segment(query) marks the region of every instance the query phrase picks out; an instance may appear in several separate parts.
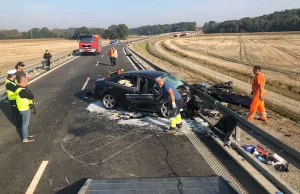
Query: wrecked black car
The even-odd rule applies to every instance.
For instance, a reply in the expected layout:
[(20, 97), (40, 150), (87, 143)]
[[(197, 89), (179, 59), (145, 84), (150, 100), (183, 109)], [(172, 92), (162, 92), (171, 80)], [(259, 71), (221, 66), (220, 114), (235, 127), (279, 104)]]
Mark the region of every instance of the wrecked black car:
[(115, 108), (115, 106), (119, 105), (126, 108), (131, 109), (147, 112), (151, 112), (160, 114), (165, 117), (169, 116), (168, 115), (168, 109), (169, 105), (167, 99), (163, 94), (161, 89), (156, 82), (156, 78), (160, 77), (174, 85), (181, 94), (184, 101), (183, 110), (185, 110), (187, 106), (187, 102), (191, 99), (191, 93), (189, 89), (182, 81), (168, 73), (159, 71), (145, 70), (138, 71), (131, 71), (115, 74), (107, 78), (100, 78), (95, 81), (93, 85), (93, 97), (98, 100), (101, 100), (105, 108), (110, 109)]

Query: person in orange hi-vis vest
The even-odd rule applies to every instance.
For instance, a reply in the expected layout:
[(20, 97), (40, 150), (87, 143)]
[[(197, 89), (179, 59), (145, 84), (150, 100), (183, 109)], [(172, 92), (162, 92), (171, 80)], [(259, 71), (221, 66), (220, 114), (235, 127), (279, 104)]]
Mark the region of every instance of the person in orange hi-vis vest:
[(265, 107), (264, 98), (266, 93), (265, 88), (266, 79), (264, 75), (261, 71), (261, 67), (259, 66), (254, 66), (253, 71), (253, 72), (255, 76), (252, 83), (252, 90), (251, 94), (253, 95), (252, 100), (250, 107), (250, 112), (248, 116), (247, 115), (247, 120), (252, 121), (253, 121), (257, 111), (258, 111), (260, 115), (260, 118), (262, 121), (266, 121), (267, 119), (267, 115)]
[(106, 51), (108, 52), (106, 52), (110, 59), (111, 66), (112, 64), (113, 66), (112, 53), (112, 48), (111, 48)]

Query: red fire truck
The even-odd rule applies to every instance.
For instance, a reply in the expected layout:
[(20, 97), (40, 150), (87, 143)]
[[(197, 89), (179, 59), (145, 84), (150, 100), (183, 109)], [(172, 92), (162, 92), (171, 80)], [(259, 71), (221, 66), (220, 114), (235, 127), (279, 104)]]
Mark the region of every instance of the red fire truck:
[(102, 48), (101, 49), (102, 41), (101, 36), (97, 35), (96, 35), (90, 34), (92, 35), (80, 35), (79, 38), (79, 51), (82, 55), (84, 54), (91, 53), (95, 55), (99, 54), (101, 52)]

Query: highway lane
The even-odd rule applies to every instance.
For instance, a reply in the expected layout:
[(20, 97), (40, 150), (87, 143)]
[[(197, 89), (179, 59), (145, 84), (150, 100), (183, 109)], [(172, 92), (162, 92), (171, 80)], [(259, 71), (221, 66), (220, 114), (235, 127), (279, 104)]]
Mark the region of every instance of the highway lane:
[[(117, 67), (110, 67), (108, 58), (104, 53), (108, 47), (104, 48), (102, 54), (95, 56), (82, 56), (70, 62), (33, 83), (29, 86), (36, 98), (37, 115), (32, 115), (30, 127), (30, 132), (36, 135), (36, 142), (28, 144), (22, 143), (18, 134), (8, 119), (10, 114), (7, 102), (0, 102), (1, 113), (0, 118), (1, 125), (0, 136), (0, 183), (1, 193), (25, 193), (43, 160), (49, 162), (36, 188), (36, 193), (74, 193), (87, 178), (97, 179), (104, 178), (155, 177), (168, 177), (171, 171), (166, 163), (164, 150), (152, 132), (142, 127), (132, 126), (121, 126), (105, 117), (100, 117), (96, 114), (90, 113), (85, 110), (90, 102), (84, 98), (84, 92), (82, 88), (88, 78), (90, 78), (85, 88), (91, 88), (95, 79), (108, 73), (109, 68), (123, 68), (127, 71), (135, 69), (125, 56), (121, 44), (117, 48), (119, 55)], [(160, 137), (169, 150), (169, 160), (171, 165), (180, 176), (207, 176), (215, 175), (203, 158), (185, 136), (177, 136), (159, 133)]]

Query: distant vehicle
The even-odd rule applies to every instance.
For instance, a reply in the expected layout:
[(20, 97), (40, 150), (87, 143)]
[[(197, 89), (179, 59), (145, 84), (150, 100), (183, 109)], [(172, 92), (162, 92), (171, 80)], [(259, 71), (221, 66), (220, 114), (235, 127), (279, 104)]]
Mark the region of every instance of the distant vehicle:
[(112, 44), (120, 44), (122, 42), (119, 40), (113, 40), (109, 43)]
[(116, 44), (118, 43), (114, 40), (109, 43), (111, 44)]
[(102, 38), (100, 37), (102, 36), (96, 35), (90, 34), (92, 35), (80, 35), (79, 38), (79, 51), (82, 55), (84, 54), (91, 53), (95, 55), (101, 53), (102, 47), (101, 49), (102, 42)]
[[(191, 98), (191, 93), (188, 88), (182, 81), (168, 73), (164, 72), (147, 70), (142, 70), (138, 71), (133, 71), (125, 72), (119, 71), (113, 74), (106, 78), (101, 78), (95, 81), (93, 85), (93, 90), (92, 92), (95, 99), (101, 100), (105, 108), (110, 109), (114, 108), (117, 104), (130, 109), (138, 110), (148, 112), (158, 113), (165, 117), (169, 116), (168, 115), (168, 111), (169, 103), (163, 93), (161, 89), (156, 82), (156, 78), (161, 76), (165, 80), (176, 86), (177, 90), (181, 93), (184, 101), (183, 110), (187, 109), (187, 103)], [(121, 84), (125, 82), (125, 85)]]

